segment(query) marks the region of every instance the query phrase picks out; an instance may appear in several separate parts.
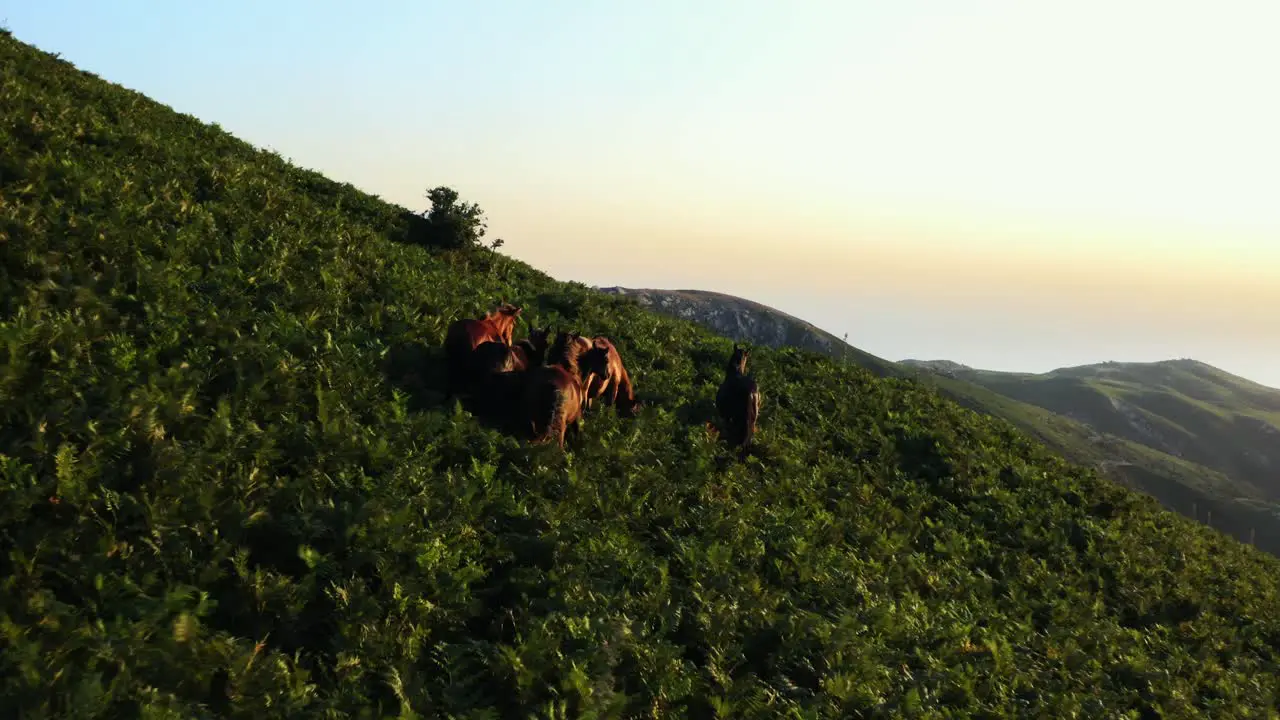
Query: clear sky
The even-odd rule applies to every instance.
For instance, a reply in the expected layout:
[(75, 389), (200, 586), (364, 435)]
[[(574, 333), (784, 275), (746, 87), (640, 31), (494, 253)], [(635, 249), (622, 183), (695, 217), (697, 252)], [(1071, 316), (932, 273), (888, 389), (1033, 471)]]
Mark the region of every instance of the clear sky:
[(756, 299), (813, 322), (884, 358), (945, 358), (984, 368), (1038, 371), (1087, 362), (1192, 357), (1273, 386), (1280, 384), (1280, 73), (1280, 1), (1173, 2), (1137, 0), (1010, 1), (698, 0), (499, 2), (264, 0), (208, 3), (41, 0), (0, 3), (0, 18), (19, 38), (329, 175), (414, 209), (425, 209), (424, 189), (445, 183), (484, 208), (506, 251), (556, 276), (597, 285), (709, 289)]

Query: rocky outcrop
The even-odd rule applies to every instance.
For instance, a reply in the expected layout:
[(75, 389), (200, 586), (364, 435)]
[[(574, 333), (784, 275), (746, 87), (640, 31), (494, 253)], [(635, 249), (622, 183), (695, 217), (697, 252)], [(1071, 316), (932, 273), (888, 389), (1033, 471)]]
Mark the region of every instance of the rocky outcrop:
[(772, 308), (742, 298), (706, 291), (637, 289), (618, 287), (596, 288), (605, 293), (629, 297), (647, 309), (694, 322), (735, 341), (776, 348), (791, 346), (820, 353), (860, 365), (882, 375), (899, 373), (892, 363), (854, 348), (843, 340), (804, 321)]

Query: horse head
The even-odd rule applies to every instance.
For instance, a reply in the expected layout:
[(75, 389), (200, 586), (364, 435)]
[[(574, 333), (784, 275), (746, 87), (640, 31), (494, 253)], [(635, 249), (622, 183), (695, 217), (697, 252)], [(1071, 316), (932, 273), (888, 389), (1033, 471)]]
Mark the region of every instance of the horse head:
[(552, 336), (552, 329), (550, 324), (543, 328), (531, 327), (529, 332), (528, 339), (531, 345), (537, 350), (541, 351), (546, 349)]
[(503, 300), (495, 309), (487, 314), (485, 318), (497, 331), (508, 345), (512, 344), (512, 337), (517, 318), (522, 314), (522, 308), (507, 302)]

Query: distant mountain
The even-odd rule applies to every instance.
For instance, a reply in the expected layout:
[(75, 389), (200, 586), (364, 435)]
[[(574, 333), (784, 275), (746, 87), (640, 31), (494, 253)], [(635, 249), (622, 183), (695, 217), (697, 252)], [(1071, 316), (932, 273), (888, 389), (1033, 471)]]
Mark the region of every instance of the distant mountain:
[[(978, 385), (993, 392), (1079, 421), (1101, 432), (1222, 473), (1248, 494), (1280, 502), (1280, 390), (1268, 388), (1197, 361), (1184, 359), (1149, 363), (1106, 363), (1066, 368), (1040, 374), (987, 371), (955, 366), (947, 376)], [(901, 365), (916, 366), (936, 373), (937, 362), (904, 361)]]
[(936, 374), (948, 377), (955, 377), (961, 373), (973, 371), (973, 368), (956, 362), (945, 360), (932, 360), (928, 361), (910, 360), (905, 360), (900, 364), (906, 364), (918, 368), (922, 368)]
[(805, 321), (756, 302), (714, 292), (610, 287), (601, 291), (631, 297), (645, 307), (696, 322), (737, 340), (773, 347), (796, 346), (847, 360), (883, 376), (912, 377), (974, 410), (1001, 417), (1074, 462), (1094, 467), (1103, 475), (1123, 485), (1150, 494), (1167, 507), (1280, 555), (1280, 392), (1191, 359), (1151, 363), (1104, 363), (1033, 374), (985, 371), (947, 360), (907, 360), (896, 363), (855, 348)]
[(647, 308), (698, 323), (734, 340), (772, 347), (792, 346), (846, 359), (883, 376), (900, 375), (902, 371), (891, 361), (880, 358), (851, 346), (838, 337), (794, 316), (753, 301), (720, 293), (696, 290), (666, 290), (634, 289), (615, 287), (597, 288), (608, 294), (628, 296)]

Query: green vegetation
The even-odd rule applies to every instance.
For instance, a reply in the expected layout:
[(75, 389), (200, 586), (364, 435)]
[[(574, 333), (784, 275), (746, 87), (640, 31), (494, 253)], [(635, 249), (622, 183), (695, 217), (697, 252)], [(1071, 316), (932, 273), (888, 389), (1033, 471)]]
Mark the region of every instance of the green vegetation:
[(1005, 418), (1076, 462), (1097, 465), (1117, 481), (1153, 495), (1169, 508), (1195, 518), (1274, 553), (1280, 553), (1280, 487), (1273, 468), (1280, 467), (1280, 393), (1196, 361), (1176, 360), (1156, 363), (1110, 363), (1068, 368), (1041, 374), (1012, 373), (977, 370), (953, 363), (905, 362), (900, 364), (937, 373), (919, 378), (970, 406)]
[(1280, 481), (1274, 469), (1280, 462), (1280, 390), (1266, 388), (1195, 361), (1182, 360), (1153, 363), (1109, 363), (1071, 368), (1036, 375), (969, 370), (955, 376), (1011, 398), (1061, 414), (1079, 417), (1091, 427), (1228, 475), (1244, 489), (1242, 494), (1263, 494), (1280, 500)]
[[(460, 202), (458, 193), (452, 188), (442, 186), (431, 189), (427, 194), (431, 207), (426, 214), (421, 241), (425, 244), (441, 248), (454, 249), (478, 247), (488, 230), (482, 209), (474, 203)], [(504, 241), (498, 238), (489, 246), (495, 250), (501, 247)]]
[[(738, 464), (704, 430), (731, 341), (580, 285), (555, 281), (486, 247), (422, 247), (425, 219), (312, 173), (5, 36), (0, 38), (0, 329), (6, 361), (0, 366), (1, 705), (23, 719), (59, 717), (874, 717), (1273, 716), (1280, 682), (1280, 562), (1057, 458), (1004, 422), (960, 407), (914, 381), (887, 379), (800, 350), (755, 351), (751, 365), (768, 401), (757, 438), (760, 457)], [(593, 412), (570, 452), (522, 445), (442, 401), (440, 340), (451, 317), (486, 311), (500, 296), (523, 304), (531, 318), (613, 337), (648, 404), (634, 420)]]
[(945, 360), (892, 362), (868, 353), (806, 322), (753, 301), (708, 291), (602, 288), (607, 293), (624, 295), (668, 316), (688, 318), (716, 332), (770, 347), (800, 347), (860, 366), (881, 377), (914, 378), (967, 407), (1005, 420), (1071, 461), (1097, 470), (1103, 476), (1154, 497), (1164, 506), (1280, 556), (1280, 487), (1271, 468), (1280, 467), (1280, 392), (1190, 360), (1155, 363), (1109, 363), (1065, 369), (1040, 375), (983, 371)]

